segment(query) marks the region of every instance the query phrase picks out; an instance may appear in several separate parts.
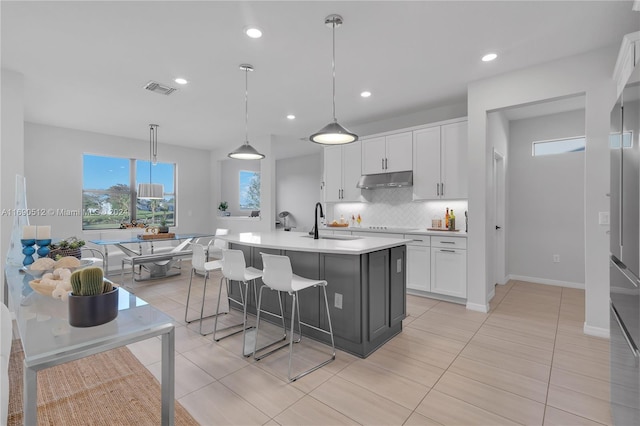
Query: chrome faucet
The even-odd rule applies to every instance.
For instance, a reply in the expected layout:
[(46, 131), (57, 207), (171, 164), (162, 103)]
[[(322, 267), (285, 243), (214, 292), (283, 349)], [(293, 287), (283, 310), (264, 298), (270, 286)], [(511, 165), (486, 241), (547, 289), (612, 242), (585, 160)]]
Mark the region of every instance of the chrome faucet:
[(315, 211), (314, 215), (315, 217), (315, 222), (314, 227), (311, 232), (308, 233), (313, 236), (314, 239), (319, 239), (318, 224), (318, 206), (320, 209), (320, 217), (323, 218), (325, 217), (323, 211), (322, 204), (318, 201), (315, 206)]

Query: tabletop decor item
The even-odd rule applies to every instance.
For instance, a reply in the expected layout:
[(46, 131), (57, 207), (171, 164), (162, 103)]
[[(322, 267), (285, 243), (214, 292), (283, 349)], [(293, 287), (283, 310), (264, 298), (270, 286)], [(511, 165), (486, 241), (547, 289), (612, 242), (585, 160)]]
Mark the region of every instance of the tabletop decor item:
[(165, 234), (169, 232), (169, 228), (167, 225), (167, 223), (166, 212), (163, 212), (163, 215), (160, 221), (160, 225), (158, 228), (158, 233)]
[(20, 240), (23, 247), (22, 252), (24, 255), (23, 265), (26, 266), (31, 265), (34, 261), (33, 255), (37, 250), (33, 247), (37, 240), (29, 238), (24, 238)]
[(80, 240), (74, 236), (75, 237), (69, 237), (57, 243), (50, 244), (49, 247), (50, 251), (47, 256), (54, 259), (58, 259), (59, 257), (72, 256), (81, 259), (81, 247), (85, 245), (85, 240)]
[(78, 327), (90, 327), (104, 324), (116, 318), (118, 313), (118, 287), (114, 286), (112, 282), (104, 279), (104, 275), (102, 269), (98, 267), (91, 267), (85, 269), (76, 271), (72, 274), (70, 279), (72, 291), (69, 295), (68, 302), (69, 322), (71, 326)]

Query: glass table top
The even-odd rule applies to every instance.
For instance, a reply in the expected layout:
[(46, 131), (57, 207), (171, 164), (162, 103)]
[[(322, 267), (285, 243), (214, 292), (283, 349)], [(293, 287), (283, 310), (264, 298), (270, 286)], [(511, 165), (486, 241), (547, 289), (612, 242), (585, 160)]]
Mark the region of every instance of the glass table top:
[(5, 274), (9, 297), (9, 307), (15, 314), (27, 365), (43, 363), (63, 354), (74, 352), (128, 340), (136, 336), (147, 334), (151, 329), (165, 327), (173, 324), (173, 319), (121, 287), (119, 288), (118, 315), (114, 320), (100, 326), (81, 328), (70, 326), (68, 320), (68, 303), (51, 297), (42, 295), (32, 290), (28, 283), (35, 278), (22, 271), (18, 267), (6, 265)]

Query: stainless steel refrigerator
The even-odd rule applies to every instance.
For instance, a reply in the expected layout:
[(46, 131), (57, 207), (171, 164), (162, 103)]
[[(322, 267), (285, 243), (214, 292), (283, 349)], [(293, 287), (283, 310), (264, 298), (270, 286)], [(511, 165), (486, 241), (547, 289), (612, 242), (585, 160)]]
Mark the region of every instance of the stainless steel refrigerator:
[(610, 324), (611, 408), (614, 425), (640, 425), (640, 235), (640, 151), (638, 138), (640, 117), (639, 101), (640, 97), (640, 84), (631, 84), (626, 87), (612, 111), (611, 119), (612, 131), (610, 139), (611, 149), (611, 168), (610, 215), (611, 219), (610, 240)]

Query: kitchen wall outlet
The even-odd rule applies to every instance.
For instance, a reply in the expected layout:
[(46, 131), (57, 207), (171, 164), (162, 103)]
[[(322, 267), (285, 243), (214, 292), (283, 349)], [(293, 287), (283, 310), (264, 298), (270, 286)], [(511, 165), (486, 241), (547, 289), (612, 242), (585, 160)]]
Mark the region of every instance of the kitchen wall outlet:
[(334, 298), (334, 304), (335, 308), (340, 309), (342, 309), (343, 295), (339, 293), (335, 293)]
[(599, 212), (599, 225), (610, 225), (610, 217), (609, 212)]
[(560, 255), (558, 254), (554, 254), (553, 257), (553, 263), (559, 263), (560, 261)]

